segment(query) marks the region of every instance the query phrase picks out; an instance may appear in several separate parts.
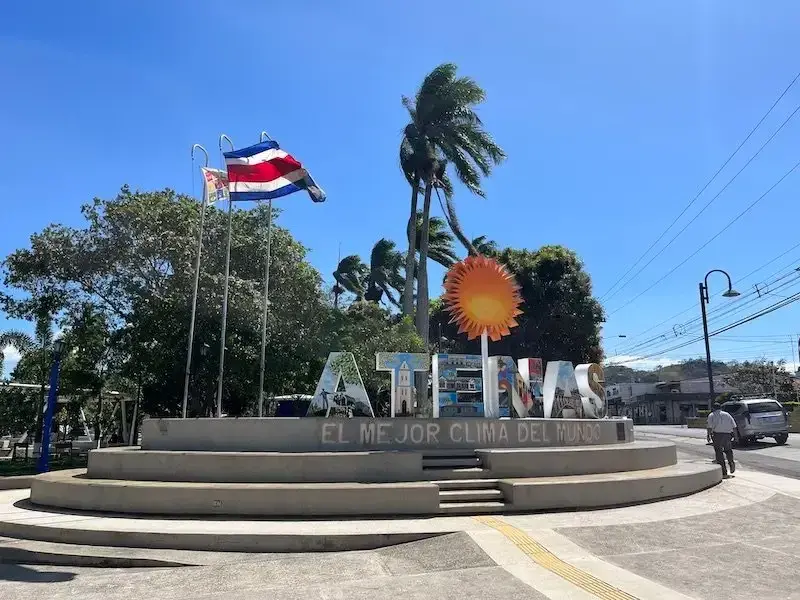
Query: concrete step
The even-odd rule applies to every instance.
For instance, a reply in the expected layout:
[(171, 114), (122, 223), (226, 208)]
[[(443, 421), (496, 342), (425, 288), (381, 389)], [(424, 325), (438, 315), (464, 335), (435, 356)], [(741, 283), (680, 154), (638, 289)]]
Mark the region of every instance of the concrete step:
[(491, 478), (491, 472), (485, 469), (478, 467), (471, 467), (467, 468), (448, 468), (424, 469), (424, 475), (432, 480), (438, 481), (445, 480), (466, 480), (482, 478), (487, 479)]
[(484, 488), (486, 489), (454, 490), (443, 490), (439, 492), (440, 503), (455, 503), (496, 501), (503, 502), (505, 498), (499, 489)]
[[(168, 568), (190, 566), (204, 563), (189, 558), (193, 553), (171, 550), (148, 550), (125, 548), (103, 547), (84, 545), (75, 545), (0, 537), (0, 564), (17, 564), (109, 568)], [(204, 560), (205, 556), (213, 553), (196, 553)]]
[(488, 501), (486, 502), (445, 502), (440, 504), (440, 512), (444, 514), (471, 514), (502, 513), (506, 508), (505, 502)]
[(477, 467), (481, 466), (481, 460), (475, 456), (470, 457), (466, 456), (464, 457), (426, 458), (422, 460), (423, 469), (429, 469)]
[(441, 490), (454, 490), (485, 489), (496, 488), (498, 479), (484, 479), (437, 480), (430, 482), (438, 485)]
[(431, 458), (452, 457), (473, 457), (477, 455), (474, 449), (425, 449), (423, 453), (423, 459)]

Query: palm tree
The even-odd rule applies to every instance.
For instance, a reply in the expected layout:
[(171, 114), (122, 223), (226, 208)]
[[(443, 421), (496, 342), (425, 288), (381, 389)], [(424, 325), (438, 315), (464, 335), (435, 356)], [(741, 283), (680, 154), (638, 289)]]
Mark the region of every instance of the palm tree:
[(333, 296), (334, 300), (334, 308), (338, 308), (338, 304), (339, 298), (346, 290), (340, 285), (337, 282), (332, 288), (331, 292)]
[(473, 239), (471, 242), (477, 253), (486, 256), (496, 256), (499, 252), (498, 244), (493, 240), (488, 239), (486, 236), (480, 236)]
[[(411, 141), (417, 138), (414, 124), (409, 124), (406, 128), (400, 147), (400, 165), (403, 172), (412, 189), (411, 206), (410, 215), (417, 215), (417, 204), (420, 188), (420, 178), (421, 166)], [(417, 220), (410, 217), (407, 228), (407, 249), (405, 267), (405, 277), (402, 308), (404, 315), (414, 315), (414, 284), (416, 277), (417, 266), (416, 255), (418, 232)]]
[(403, 255), (395, 249), (396, 244), (392, 241), (382, 237), (373, 247), (370, 258), (370, 265), (366, 280), (366, 292), (363, 299), (379, 304), (385, 295), (387, 300), (394, 306), (401, 306), (399, 301), (392, 292), (396, 291), (402, 294), (404, 289), (404, 280), (402, 275)]
[[(429, 246), (428, 255), (430, 259), (449, 269), (459, 258), (453, 247), (454, 238), (447, 230), (447, 223), (442, 219), (438, 217), (431, 217), (429, 220)], [(423, 215), (421, 211), (417, 213), (417, 230), (416, 247), (418, 251), (421, 244), (421, 239)]]
[(7, 347), (12, 347), (21, 354), (23, 354), (33, 348), (35, 344), (30, 335), (21, 331), (13, 330), (8, 330), (0, 334), (0, 378), (3, 374), (3, 365), (5, 358), (4, 352)]
[[(485, 92), (469, 77), (457, 77), (455, 64), (446, 63), (439, 66), (426, 76), (414, 99), (403, 97), (403, 103), (412, 119), (405, 129), (400, 149), (401, 168), (412, 187), (411, 216), (415, 215), (419, 187), (424, 184), (423, 219), (421, 224), (420, 257), (418, 274), (416, 324), (419, 333), (428, 345), (429, 299), (427, 276), (430, 234), (430, 203), (434, 188), (444, 190), (447, 199), (447, 184), (444, 175), (447, 165), (452, 165), (458, 179), (474, 194), (485, 196), (480, 186), (482, 176), (489, 176), (493, 166), (505, 158), (505, 154), (484, 129), (481, 121), (473, 108), (484, 100)], [(410, 219), (409, 236), (409, 255), (416, 236), (416, 219)], [(413, 261), (407, 256), (406, 265), (406, 286), (413, 280)], [(404, 312), (408, 313), (406, 300), (411, 291), (407, 289), (404, 298)], [(449, 219), (456, 213), (453, 209), (444, 212)]]
[(333, 275), (337, 283), (343, 290), (354, 294), (358, 300), (363, 300), (365, 292), (364, 281), (369, 268), (363, 263), (358, 255), (350, 255), (341, 259)]
[(382, 237), (372, 248), (369, 267), (363, 263), (360, 257), (356, 255), (351, 255), (342, 259), (333, 274), (339, 288), (343, 291), (348, 291), (356, 296), (357, 301), (365, 300), (378, 303), (385, 297), (393, 305), (400, 306), (400, 302), (394, 293), (403, 294), (404, 282), (402, 275), (403, 255), (395, 249), (395, 243)]

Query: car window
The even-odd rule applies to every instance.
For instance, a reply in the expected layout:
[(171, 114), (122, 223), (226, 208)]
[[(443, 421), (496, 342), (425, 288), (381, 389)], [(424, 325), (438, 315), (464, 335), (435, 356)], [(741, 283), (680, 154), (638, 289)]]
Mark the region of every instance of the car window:
[(781, 405), (776, 402), (759, 402), (749, 403), (747, 406), (748, 410), (751, 414), (755, 413), (778, 412), (782, 411)]
[(736, 415), (741, 413), (744, 407), (743, 403), (737, 402), (729, 402), (721, 405), (721, 409), (727, 412), (732, 415)]

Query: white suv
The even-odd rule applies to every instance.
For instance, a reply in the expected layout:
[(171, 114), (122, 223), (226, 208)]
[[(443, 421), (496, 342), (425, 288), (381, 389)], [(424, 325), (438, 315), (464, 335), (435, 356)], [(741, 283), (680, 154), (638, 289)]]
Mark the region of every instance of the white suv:
[(788, 414), (782, 405), (774, 399), (766, 398), (747, 398), (728, 401), (721, 405), (721, 409), (732, 415), (737, 423), (737, 429), (734, 433), (734, 442), (739, 446), (766, 437), (773, 437), (778, 445), (783, 445), (788, 441), (789, 425)]

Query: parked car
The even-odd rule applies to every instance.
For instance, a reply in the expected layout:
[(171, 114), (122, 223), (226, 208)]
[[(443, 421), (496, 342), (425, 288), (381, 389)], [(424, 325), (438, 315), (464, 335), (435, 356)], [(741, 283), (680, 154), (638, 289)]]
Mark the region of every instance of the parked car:
[(789, 425), (788, 413), (778, 401), (768, 398), (749, 398), (728, 401), (722, 404), (721, 409), (732, 415), (737, 423), (737, 429), (734, 433), (734, 442), (738, 445), (743, 445), (756, 440), (767, 437), (772, 437), (778, 445), (783, 445), (788, 441)]

